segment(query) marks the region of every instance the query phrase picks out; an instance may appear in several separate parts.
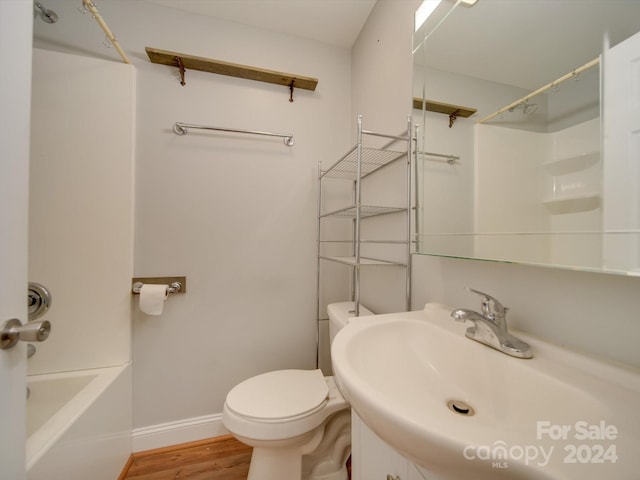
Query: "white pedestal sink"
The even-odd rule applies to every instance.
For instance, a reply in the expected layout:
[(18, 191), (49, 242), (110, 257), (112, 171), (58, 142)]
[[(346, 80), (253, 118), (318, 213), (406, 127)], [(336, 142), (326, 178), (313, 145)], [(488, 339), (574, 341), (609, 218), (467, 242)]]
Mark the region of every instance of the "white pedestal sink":
[(465, 337), (466, 326), (450, 318), (451, 307), (427, 303), (424, 311), (355, 318), (335, 338), (332, 349), (334, 373), (340, 389), (364, 422), (385, 441), (408, 459), (422, 466), (439, 478), (456, 480), (473, 479), (639, 479), (640, 472), (640, 372), (577, 354), (522, 334), (517, 334), (533, 347), (534, 359), (513, 358)]

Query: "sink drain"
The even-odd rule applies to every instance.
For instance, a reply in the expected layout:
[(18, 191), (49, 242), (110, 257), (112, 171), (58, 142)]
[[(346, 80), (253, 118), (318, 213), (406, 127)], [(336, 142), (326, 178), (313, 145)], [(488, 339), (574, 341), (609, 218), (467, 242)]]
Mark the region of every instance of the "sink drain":
[(455, 413), (466, 416), (471, 416), (475, 414), (475, 410), (470, 405), (463, 401), (459, 400), (451, 400), (447, 402), (448, 408)]

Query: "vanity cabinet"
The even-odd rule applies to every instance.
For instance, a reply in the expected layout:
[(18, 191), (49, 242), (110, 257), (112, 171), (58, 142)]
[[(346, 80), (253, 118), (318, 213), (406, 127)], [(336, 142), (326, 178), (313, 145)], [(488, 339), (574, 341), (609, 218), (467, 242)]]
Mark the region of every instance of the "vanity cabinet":
[[(386, 267), (397, 267), (405, 269), (405, 300), (406, 310), (410, 309), (410, 207), (411, 120), (409, 116), (406, 135), (390, 135), (364, 130), (362, 126), (362, 117), (357, 117), (357, 144), (341, 158), (326, 169), (319, 168), (318, 255), (318, 312), (319, 321), (325, 303), (321, 290), (327, 282), (322, 279), (325, 274), (322, 262), (330, 262), (348, 266), (351, 270), (351, 300), (355, 302), (355, 315), (359, 316), (360, 300), (360, 276), (363, 269)], [(400, 184), (376, 182), (375, 192), (367, 191), (364, 198), (388, 198), (386, 194), (390, 192), (402, 192), (401, 205), (363, 203), (364, 179), (384, 168), (397, 163), (404, 164), (403, 177)], [(389, 216), (403, 215), (406, 219), (406, 231), (398, 233), (396, 227), (362, 231), (365, 221), (382, 215)], [(330, 180), (346, 182), (349, 194), (340, 193), (338, 197), (347, 204), (338, 207), (329, 206), (336, 198), (325, 198), (325, 190), (335, 197), (335, 183), (329, 188)], [(351, 222), (349, 233), (346, 228), (327, 228), (327, 224), (332, 218)], [(341, 236), (335, 239), (337, 231)], [(394, 198), (392, 203), (399, 203)], [(388, 235), (393, 238), (382, 238)], [(367, 195), (371, 193), (380, 195)]]
[(441, 480), (403, 457), (376, 435), (359, 417), (356, 412), (352, 410), (352, 480)]

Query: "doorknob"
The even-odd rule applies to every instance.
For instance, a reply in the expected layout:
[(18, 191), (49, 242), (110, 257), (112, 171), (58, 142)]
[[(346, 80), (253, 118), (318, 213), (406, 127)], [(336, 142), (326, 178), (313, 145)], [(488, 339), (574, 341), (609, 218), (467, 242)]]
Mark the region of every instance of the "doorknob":
[(16, 345), (18, 341), (35, 342), (40, 342), (46, 340), (51, 330), (50, 322), (46, 320), (34, 322), (29, 322), (23, 325), (18, 319), (11, 319), (4, 322), (0, 329), (0, 349), (9, 349)]

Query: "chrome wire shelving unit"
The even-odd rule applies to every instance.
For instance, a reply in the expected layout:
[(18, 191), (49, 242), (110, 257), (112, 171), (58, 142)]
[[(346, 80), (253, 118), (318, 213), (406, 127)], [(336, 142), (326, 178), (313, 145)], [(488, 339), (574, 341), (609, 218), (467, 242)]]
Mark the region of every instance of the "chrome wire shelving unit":
[[(406, 134), (398, 135), (381, 134), (363, 129), (362, 116), (357, 117), (357, 144), (326, 170), (319, 169), (318, 230), (318, 317), (320, 321), (321, 301), (321, 261), (334, 262), (352, 267), (352, 284), (351, 299), (355, 305), (355, 316), (359, 316), (360, 308), (360, 282), (361, 268), (374, 267), (400, 267), (406, 269), (405, 286), (405, 300), (406, 310), (410, 310), (411, 298), (410, 278), (411, 231), (410, 227), (411, 201), (411, 161), (412, 157), (411, 118), (408, 118)], [(368, 176), (396, 162), (403, 162), (405, 166), (406, 176), (397, 187), (406, 191), (406, 203), (402, 206), (362, 205), (363, 180)], [(406, 231), (403, 240), (365, 239), (361, 237), (361, 224), (363, 219), (383, 215), (406, 215)], [(342, 208), (326, 212), (322, 212), (323, 194), (323, 183), (329, 179), (344, 179), (353, 181), (353, 203)], [(352, 223), (352, 234), (349, 240), (325, 239), (323, 235), (323, 219), (334, 218), (350, 219)], [(365, 244), (396, 245), (402, 246), (404, 261), (399, 261), (361, 255), (361, 246)], [(351, 244), (351, 256), (331, 256), (323, 253), (328, 244)], [(383, 148), (364, 147), (363, 142), (366, 137), (379, 137), (387, 142)]]

